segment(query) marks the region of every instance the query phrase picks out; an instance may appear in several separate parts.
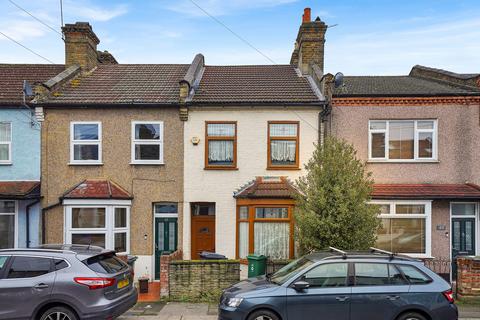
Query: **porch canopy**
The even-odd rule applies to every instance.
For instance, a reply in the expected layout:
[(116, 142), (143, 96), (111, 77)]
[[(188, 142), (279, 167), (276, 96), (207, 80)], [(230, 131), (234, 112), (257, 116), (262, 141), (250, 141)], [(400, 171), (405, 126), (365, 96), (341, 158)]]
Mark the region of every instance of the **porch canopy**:
[(446, 200), (476, 200), (480, 199), (480, 186), (469, 183), (463, 184), (375, 184), (373, 189), (372, 199), (380, 199), (393, 200), (397, 199), (414, 200), (433, 200), (437, 199)]
[(39, 199), (40, 197), (40, 181), (0, 181), (0, 199), (14, 200), (18, 200)]
[(133, 199), (132, 195), (127, 191), (117, 184), (109, 180), (88, 179), (83, 181), (76, 185), (65, 193), (61, 198), (62, 200), (65, 199), (108, 199), (129, 200)]
[(234, 197), (238, 199), (294, 199), (294, 195), (298, 192), (291, 182), (290, 182), (287, 177), (256, 177), (256, 179), (248, 183), (242, 187), (234, 193)]

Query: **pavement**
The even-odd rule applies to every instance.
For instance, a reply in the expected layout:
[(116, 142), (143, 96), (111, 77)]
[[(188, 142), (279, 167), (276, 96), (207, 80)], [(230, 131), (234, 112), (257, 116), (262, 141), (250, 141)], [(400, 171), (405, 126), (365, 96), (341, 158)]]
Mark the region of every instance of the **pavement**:
[[(218, 306), (198, 303), (182, 303), (172, 302), (168, 303), (158, 302), (152, 303), (140, 303), (123, 315), (119, 320), (217, 320), (217, 307)], [(480, 320), (480, 305), (460, 305), (460, 320)]]

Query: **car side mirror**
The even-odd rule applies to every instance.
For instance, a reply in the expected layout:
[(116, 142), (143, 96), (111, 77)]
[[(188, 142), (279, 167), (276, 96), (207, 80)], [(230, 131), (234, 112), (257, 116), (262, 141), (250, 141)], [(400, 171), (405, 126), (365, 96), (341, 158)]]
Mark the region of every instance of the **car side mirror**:
[(301, 281), (298, 281), (293, 284), (293, 288), (297, 291), (303, 291), (309, 288), (310, 286), (310, 284), (308, 282), (300, 280)]

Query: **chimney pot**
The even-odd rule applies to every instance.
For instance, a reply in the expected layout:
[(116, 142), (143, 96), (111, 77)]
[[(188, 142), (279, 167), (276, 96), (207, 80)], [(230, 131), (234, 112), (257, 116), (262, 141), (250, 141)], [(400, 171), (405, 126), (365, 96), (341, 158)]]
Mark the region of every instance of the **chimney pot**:
[(305, 8), (304, 10), (303, 19), (303, 23), (307, 23), (311, 22), (311, 8)]

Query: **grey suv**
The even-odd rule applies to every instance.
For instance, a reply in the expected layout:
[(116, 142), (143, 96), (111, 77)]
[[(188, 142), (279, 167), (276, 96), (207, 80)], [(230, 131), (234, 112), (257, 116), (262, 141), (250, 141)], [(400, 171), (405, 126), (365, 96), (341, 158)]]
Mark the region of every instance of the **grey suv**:
[(0, 319), (68, 320), (91, 319), (113, 319), (131, 308), (137, 301), (137, 292), (133, 284), (133, 272), (129, 266), (115, 256), (115, 252), (92, 246), (64, 245), (46, 245), (33, 249), (18, 249), (0, 250)]
[(371, 253), (348, 253), (335, 249), (335, 252), (314, 253), (301, 258), (291, 263), (274, 274), (245, 280), (225, 290), (221, 298), (219, 309), (219, 320), (296, 320), (311, 319), (349, 320), (458, 320), (458, 312), (453, 300), (453, 295), (450, 285), (439, 276), (424, 266), (422, 262), (411, 258), (398, 256), (376, 249)]

